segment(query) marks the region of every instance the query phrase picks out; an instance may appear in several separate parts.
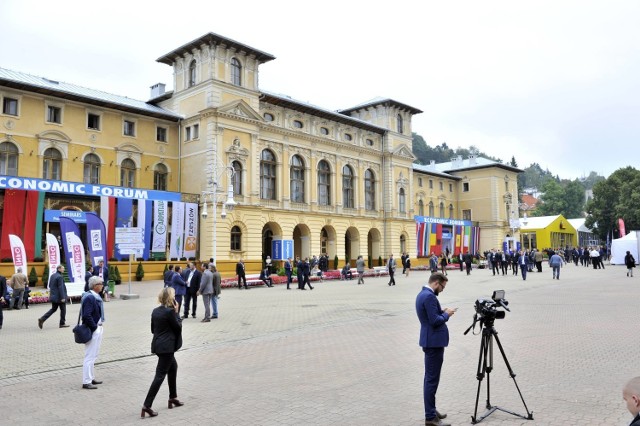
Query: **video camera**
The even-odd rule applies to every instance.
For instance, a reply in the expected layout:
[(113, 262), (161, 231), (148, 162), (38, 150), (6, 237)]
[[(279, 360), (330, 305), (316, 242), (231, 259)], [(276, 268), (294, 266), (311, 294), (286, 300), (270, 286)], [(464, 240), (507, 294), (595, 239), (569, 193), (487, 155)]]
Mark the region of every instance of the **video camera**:
[[(507, 306), (509, 302), (504, 298), (505, 294), (505, 290), (495, 290), (492, 295), (491, 299), (481, 298), (477, 299), (475, 303), (475, 312), (472, 325), (464, 332), (464, 336), (472, 329), (473, 329), (478, 321), (480, 322), (480, 328), (485, 327), (492, 327), (495, 319), (503, 319), (507, 313), (504, 311), (511, 311)], [(498, 308), (502, 308), (506, 310), (498, 310)]]

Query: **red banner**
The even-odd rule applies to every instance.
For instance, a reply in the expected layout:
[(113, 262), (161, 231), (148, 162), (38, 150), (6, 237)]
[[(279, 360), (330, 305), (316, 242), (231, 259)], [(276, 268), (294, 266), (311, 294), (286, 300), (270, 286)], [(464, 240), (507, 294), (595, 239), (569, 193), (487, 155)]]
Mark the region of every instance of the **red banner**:
[(622, 218), (619, 218), (618, 221), (619, 226), (620, 238), (626, 236), (625, 224)]
[(0, 258), (12, 258), (12, 253), (9, 238), (9, 234), (14, 234), (18, 236), (23, 236), (23, 220), (25, 212), (25, 204), (27, 191), (10, 189), (6, 189), (4, 196), (4, 204), (2, 230), (0, 245)]

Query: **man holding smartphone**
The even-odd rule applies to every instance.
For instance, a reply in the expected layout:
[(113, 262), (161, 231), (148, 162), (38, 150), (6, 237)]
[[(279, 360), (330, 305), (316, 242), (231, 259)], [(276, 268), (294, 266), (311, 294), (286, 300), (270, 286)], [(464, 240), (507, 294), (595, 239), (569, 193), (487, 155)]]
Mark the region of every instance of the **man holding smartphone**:
[(446, 308), (442, 309), (437, 297), (444, 289), (448, 281), (448, 277), (438, 271), (430, 276), (428, 283), (417, 296), (416, 303), (416, 312), (421, 325), (419, 343), (425, 355), (424, 361), (425, 367), (423, 390), (425, 411), (425, 425), (448, 426), (441, 421), (447, 415), (436, 411), (435, 397), (439, 383), (444, 351), (449, 342), (449, 335), (446, 323), (457, 309)]

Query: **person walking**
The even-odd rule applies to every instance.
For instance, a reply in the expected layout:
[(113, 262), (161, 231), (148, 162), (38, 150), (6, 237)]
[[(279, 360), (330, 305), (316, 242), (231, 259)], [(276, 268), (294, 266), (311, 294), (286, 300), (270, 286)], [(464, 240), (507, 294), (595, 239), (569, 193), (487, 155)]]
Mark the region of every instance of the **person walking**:
[(198, 294), (202, 295), (202, 299), (204, 304), (205, 312), (204, 319), (200, 322), (210, 322), (211, 314), (211, 309), (212, 303), (211, 301), (213, 293), (213, 275), (212, 271), (208, 267), (208, 263), (203, 263), (202, 266), (203, 271), (202, 276), (200, 282), (200, 286), (198, 290)]
[(105, 320), (104, 307), (103, 301), (99, 294), (104, 284), (102, 278), (93, 275), (89, 280), (89, 290), (82, 295), (80, 308), (82, 323), (88, 327), (92, 332), (92, 337), (85, 345), (85, 354), (83, 364), (83, 389), (97, 389), (97, 385), (102, 384), (102, 381), (95, 380), (94, 367), (100, 349), (103, 336), (103, 324)]
[(520, 267), (521, 273), (523, 280), (526, 280), (527, 274), (529, 270), (529, 255), (525, 252), (521, 250), (519, 254), (518, 259), (517, 261)]
[(182, 276), (182, 268), (179, 266), (175, 266), (174, 270), (174, 274), (171, 283), (171, 287), (174, 289), (175, 293), (174, 297), (179, 307), (182, 306), (183, 297), (186, 293), (187, 289), (186, 283)]
[(63, 276), (65, 269), (64, 265), (59, 265), (55, 273), (51, 277), (49, 281), (49, 299), (52, 306), (50, 310), (45, 313), (42, 317), (38, 318), (38, 326), (41, 330), (45, 321), (60, 308), (60, 315), (59, 328), (65, 328), (70, 326), (66, 324), (66, 311), (67, 291)]
[(630, 252), (631, 251), (626, 251), (626, 254), (624, 260), (625, 264), (627, 268), (627, 277), (633, 277), (633, 268), (635, 268), (635, 260), (633, 256)]
[[(292, 273), (293, 271), (292, 262), (291, 258), (288, 258), (285, 262), (284, 264), (285, 274), (287, 278), (287, 290), (290, 290), (290, 286), (292, 282)], [(321, 257), (319, 262), (321, 266), (322, 264), (322, 257)]]
[(151, 350), (158, 358), (155, 376), (152, 382), (142, 407), (141, 414), (142, 419), (147, 414), (151, 417), (158, 416), (157, 412), (151, 409), (153, 402), (164, 380), (168, 376), (169, 395), (168, 404), (169, 409), (184, 405), (177, 397), (177, 373), (178, 365), (174, 354), (182, 347), (182, 323), (179, 315), (180, 307), (175, 298), (175, 290), (171, 287), (161, 289), (158, 298), (159, 306), (154, 309), (151, 316), (151, 331), (153, 335)]
[(22, 268), (18, 267), (15, 274), (11, 278), (11, 284), (13, 291), (13, 297), (12, 297), (9, 305), (9, 309), (13, 308), (14, 309), (18, 310), (21, 308), (25, 291), (25, 288), (28, 283), (27, 276), (22, 272)]
[(462, 261), (464, 262), (466, 271), (466, 275), (470, 275), (472, 264), (472, 257), (468, 250), (467, 250), (465, 254), (462, 257)]
[(238, 289), (242, 289), (242, 283), (244, 283), (244, 289), (248, 289), (246, 278), (245, 264), (244, 263), (242, 258), (241, 257), (236, 265), (236, 274), (238, 278)]
[(562, 260), (561, 256), (557, 253), (553, 253), (550, 257), (548, 263), (548, 264), (552, 269), (552, 273), (553, 279), (560, 279), (560, 269), (562, 266), (563, 261)]
[(211, 319), (218, 319), (218, 304), (221, 292), (221, 284), (222, 278), (220, 273), (215, 265), (211, 264), (210, 263), (209, 268), (213, 275), (212, 280), (213, 278), (213, 294), (211, 299), (212, 309), (212, 314)]
[(446, 275), (447, 275), (446, 267), (447, 267), (448, 262), (445, 253), (441, 253), (440, 257), (439, 262), (441, 268), (441, 272)]
[(390, 256), (387, 262), (387, 267), (390, 279), (388, 284), (389, 286), (393, 285), (395, 286), (396, 285), (394, 276), (396, 268), (396, 261), (393, 257), (393, 254), (390, 254)]
[(420, 332), (419, 343), (424, 353), (424, 370), (423, 393), (425, 416), (425, 425), (445, 426), (441, 419), (445, 418), (446, 414), (439, 413), (436, 408), (436, 395), (439, 384), (444, 352), (449, 342), (449, 335), (446, 323), (455, 313), (456, 309), (446, 308), (442, 309), (437, 296), (445, 289), (448, 279), (443, 273), (437, 272), (430, 276), (428, 283), (417, 296), (415, 306), (420, 325)]
[(411, 260), (408, 254), (407, 254), (405, 258), (405, 266), (404, 264), (405, 270), (405, 276), (408, 277), (410, 273), (411, 269)]
[(356, 268), (358, 275), (358, 280), (357, 284), (364, 284), (364, 279), (365, 263), (362, 255), (359, 255), (356, 261)]
[(429, 258), (429, 265), (431, 273), (433, 273), (437, 272), (438, 266), (438, 257), (434, 254), (436, 253), (432, 252), (430, 257)]
[(310, 265), (308, 257), (304, 259), (304, 260), (302, 268), (302, 273), (303, 279), (302, 290), (305, 290), (305, 286), (308, 284), (310, 289), (313, 290), (314, 288), (310, 283)]

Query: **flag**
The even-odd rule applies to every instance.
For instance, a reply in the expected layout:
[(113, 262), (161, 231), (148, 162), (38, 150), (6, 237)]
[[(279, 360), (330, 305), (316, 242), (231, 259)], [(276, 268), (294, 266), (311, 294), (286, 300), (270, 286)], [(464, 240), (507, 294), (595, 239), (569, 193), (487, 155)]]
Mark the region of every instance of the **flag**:
[(68, 236), (68, 242), (71, 255), (69, 256), (67, 261), (70, 266), (68, 273), (71, 282), (66, 284), (68, 296), (74, 296), (81, 295), (84, 291), (84, 287), (85, 283), (84, 279), (85, 271), (85, 251), (80, 237), (76, 234), (70, 233)]
[[(66, 260), (66, 264), (70, 280), (73, 282), (75, 278), (74, 275), (74, 270), (72, 267), (72, 262), (74, 245), (72, 241), (76, 241), (72, 237), (74, 236), (80, 239), (80, 234), (78, 226), (73, 220), (65, 217), (60, 217), (60, 221), (61, 237)], [(81, 277), (84, 281), (84, 273), (81, 273)], [(84, 258), (84, 253), (82, 255)], [(84, 264), (82, 266), (84, 269)]]
[(198, 216), (198, 205), (194, 203), (185, 203), (184, 235), (184, 244), (183, 257), (191, 258), (195, 258), (196, 254), (197, 244)]
[(106, 232), (105, 225), (102, 219), (92, 212), (86, 212), (86, 241), (89, 252), (90, 262), (92, 266), (96, 267), (102, 259), (106, 267), (108, 265), (106, 253), (107, 246), (106, 243)]
[(14, 270), (16, 274), (21, 267), (23, 274), (28, 274), (27, 267), (27, 256), (24, 245), (22, 241), (19, 236), (12, 234), (8, 235), (10, 243), (12, 256), (14, 266)]
[(183, 257), (184, 220), (185, 206), (183, 202), (173, 202), (172, 205), (171, 240), (170, 247), (170, 258), (179, 258)]
[(55, 236), (49, 233), (46, 233), (46, 239), (48, 259), (49, 271), (49, 276), (47, 281), (47, 285), (51, 277), (56, 271), (57, 268), (60, 263), (60, 254), (57, 239)]

